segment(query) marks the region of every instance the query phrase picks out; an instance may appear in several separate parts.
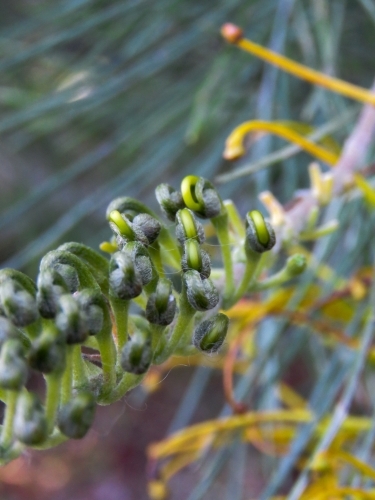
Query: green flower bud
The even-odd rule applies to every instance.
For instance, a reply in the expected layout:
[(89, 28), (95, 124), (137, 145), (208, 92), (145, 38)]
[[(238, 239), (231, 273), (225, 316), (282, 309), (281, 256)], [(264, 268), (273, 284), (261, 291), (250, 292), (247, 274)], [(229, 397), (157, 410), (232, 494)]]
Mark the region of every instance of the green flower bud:
[(27, 445), (37, 445), (42, 443), (47, 437), (47, 423), (42, 404), (34, 393), (23, 392), (20, 396), (18, 402), (14, 422), (14, 433), (16, 438), (23, 443)]
[(104, 321), (105, 311), (104, 309), (108, 308), (103, 295), (98, 290), (84, 289), (74, 295), (75, 300), (79, 303), (80, 309), (85, 321), (87, 329), (89, 335), (96, 335), (102, 330)]
[(210, 258), (207, 252), (202, 249), (199, 244), (195, 239), (185, 241), (184, 246), (184, 251), (181, 262), (182, 271), (186, 272), (190, 270), (195, 270), (199, 272), (202, 278), (209, 278), (211, 271), (211, 267)]
[(136, 237), (134, 230), (133, 230), (131, 221), (123, 214), (117, 210), (113, 210), (109, 215), (109, 223), (111, 228), (116, 236), (120, 236), (120, 242), (122, 238), (123, 242), (133, 241)]
[(246, 239), (245, 248), (253, 251), (257, 253), (262, 253), (271, 249), (275, 245), (276, 241), (275, 233), (272, 227), (268, 222), (264, 220), (263, 216), (258, 210), (254, 210), (247, 213), (245, 225), (246, 225)]
[(163, 213), (169, 220), (174, 221), (177, 211), (184, 208), (184, 202), (181, 193), (173, 188), (173, 187), (165, 183), (158, 185), (155, 191), (156, 197), (161, 209)]
[[(62, 277), (62, 276), (52, 269), (53, 270), (46, 270), (38, 275), (37, 286), (38, 289), (36, 298), (39, 312), (42, 317), (49, 319), (51, 319), (55, 317), (57, 313), (59, 300), (61, 296), (69, 291), (66, 281)], [(74, 272), (75, 272), (73, 268), (69, 268)]]
[(198, 271), (192, 270), (184, 273), (183, 278), (186, 289), (188, 301), (193, 308), (200, 311), (205, 311), (213, 308), (219, 303), (219, 293), (210, 279), (202, 279)]
[(138, 200), (130, 197), (120, 197), (113, 200), (108, 206), (106, 212), (106, 216), (109, 221), (110, 215), (113, 210), (117, 210), (120, 214), (124, 214), (132, 220), (133, 220), (136, 215), (141, 214), (148, 214), (156, 218), (156, 215), (145, 205)]
[(108, 293), (108, 270), (109, 264), (108, 260), (96, 251), (89, 247), (83, 244), (75, 242), (68, 242), (58, 247), (58, 250), (62, 252), (68, 252), (79, 258), (87, 267), (103, 292), (104, 293)]
[(152, 354), (151, 338), (150, 333), (144, 329), (137, 329), (130, 340), (125, 345), (122, 351), (121, 358), (121, 367), (127, 372), (139, 375), (145, 373), (151, 364), (153, 352)]
[(219, 313), (211, 318), (202, 322), (196, 329), (193, 336), (193, 343), (196, 348), (210, 354), (216, 353), (220, 348), (225, 340), (228, 329), (229, 321), (228, 317), (225, 314)]
[(287, 271), (290, 276), (293, 277), (297, 276), (304, 272), (307, 266), (307, 261), (305, 256), (301, 254), (295, 254), (293, 255), (287, 259), (286, 266)]
[(96, 407), (94, 396), (88, 392), (81, 392), (74, 397), (74, 398), (61, 408), (58, 415), (57, 424), (61, 432), (68, 437), (74, 439), (81, 439), (86, 435), (94, 420)]
[(142, 280), (140, 274), (135, 266), (131, 255), (122, 251), (121, 252), (117, 252), (112, 255), (110, 263), (110, 272), (109, 276), (110, 290), (111, 294), (118, 298), (125, 300), (130, 300), (140, 295), (142, 291)]
[(51, 327), (44, 330), (42, 334), (32, 342), (28, 355), (28, 360), (30, 367), (43, 373), (48, 374), (52, 372), (61, 372), (65, 367), (65, 361), (66, 349), (64, 337), (57, 332), (54, 328)]
[(182, 247), (186, 240), (195, 239), (198, 243), (203, 244), (205, 240), (205, 235), (204, 230), (202, 225), (195, 217), (192, 211), (187, 208), (178, 211), (176, 215), (176, 237)]
[(55, 322), (58, 329), (64, 336), (67, 344), (72, 344), (81, 343), (85, 341), (88, 335), (88, 329), (84, 315), (81, 310), (78, 301), (75, 300), (73, 296), (67, 294), (62, 296), (61, 297), (59, 303), (59, 311), (56, 317)]
[(213, 185), (206, 179), (192, 175), (189, 175), (184, 178), (181, 185), (181, 189), (182, 195), (185, 205), (199, 216), (203, 218), (213, 218), (219, 215), (222, 209), (222, 204), (221, 199)]
[(135, 216), (133, 220), (133, 229), (137, 236), (137, 240), (146, 245), (146, 246), (152, 244), (158, 238), (161, 228), (161, 224), (157, 219), (146, 213), (142, 213)]
[(155, 293), (152, 293), (149, 297), (146, 308), (146, 312), (145, 312), (147, 320), (151, 323), (165, 326), (171, 324), (174, 318), (176, 309), (176, 301), (174, 296), (172, 293), (172, 286), (171, 281), (165, 278), (161, 278), (158, 282)]
[(0, 316), (0, 348), (7, 340), (14, 339), (20, 339), (20, 334), (18, 330), (17, 330), (10, 320), (4, 317)]
[(0, 387), (3, 389), (19, 391), (26, 383), (28, 371), (26, 363), (24, 359), (24, 352), (23, 347), (20, 341), (15, 339), (10, 339), (5, 341), (2, 347), (0, 355)]
[(138, 272), (140, 276), (142, 281), (142, 285), (146, 285), (155, 277), (152, 262), (150, 258), (147, 250), (141, 243), (137, 242), (129, 242), (124, 248), (123, 252), (130, 255)]
[(19, 283), (11, 279), (6, 279), (0, 285), (0, 299), (3, 310), (5, 314), (16, 326), (23, 327), (35, 322), (39, 316), (35, 296), (30, 293)]

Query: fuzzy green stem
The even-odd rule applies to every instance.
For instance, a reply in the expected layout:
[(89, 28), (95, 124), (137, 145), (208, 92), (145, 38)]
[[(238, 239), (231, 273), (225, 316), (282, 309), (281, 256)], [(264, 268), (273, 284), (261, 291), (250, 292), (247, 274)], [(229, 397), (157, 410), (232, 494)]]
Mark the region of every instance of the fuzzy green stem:
[(62, 377), (61, 392), (61, 405), (67, 404), (70, 400), (72, 395), (73, 369), (73, 346), (67, 346), (66, 355), (66, 363), (65, 370)]
[(131, 373), (125, 372), (122, 378), (115, 389), (109, 394), (100, 396), (97, 402), (101, 405), (108, 405), (113, 403), (117, 401), (122, 397), (130, 390), (140, 384), (144, 377), (145, 377), (146, 373), (141, 375), (135, 375)]
[(119, 299), (115, 297), (111, 296), (110, 301), (113, 313), (115, 318), (117, 334), (116, 336), (117, 352), (117, 360), (119, 361), (121, 354), (121, 352), (127, 341), (128, 331), (128, 314), (130, 301), (126, 300)]
[(13, 425), (17, 404), (19, 393), (18, 391), (14, 391), (8, 390), (7, 392), (5, 413), (2, 431), (0, 442), (3, 449), (7, 448), (11, 445), (13, 438)]
[(111, 331), (101, 332), (97, 337), (100, 352), (104, 383), (102, 389), (103, 392), (107, 392), (115, 385), (116, 381), (116, 373), (115, 369), (116, 365), (116, 349), (112, 338)]
[(47, 424), (48, 428), (48, 435), (51, 435), (53, 431), (60, 399), (62, 377), (62, 373), (58, 372), (59, 373), (52, 373), (46, 376), (46, 399), (45, 403)]
[(245, 239), (246, 235), (246, 233), (244, 225), (242, 220), (237, 210), (237, 209), (232, 200), (224, 200), (224, 202), (223, 203), (227, 211), (229, 220), (230, 223), (240, 239)]
[(216, 217), (211, 219), (211, 221), (216, 231), (220, 246), (225, 273), (225, 285), (223, 295), (223, 304), (226, 304), (233, 296), (235, 288), (234, 283), (233, 265), (231, 253), (231, 245), (229, 233), (228, 219), (228, 215), (224, 207), (224, 211)]
[(181, 258), (180, 253), (175, 241), (167, 229), (163, 227), (159, 235), (158, 240), (160, 243), (168, 260), (166, 260), (171, 266), (177, 269), (180, 269), (180, 262)]
[(247, 291), (252, 292), (257, 292), (270, 289), (270, 288), (274, 288), (282, 285), (293, 278), (287, 268), (283, 268), (278, 272), (266, 279), (260, 282), (253, 283), (248, 287)]
[(84, 362), (82, 356), (80, 343), (73, 346), (73, 387), (76, 388), (87, 384), (88, 382)]
[(256, 278), (258, 274), (259, 269), (259, 265), (262, 255), (251, 250), (249, 250), (246, 263), (244, 274), (242, 278), (241, 282), (238, 288), (234, 294), (231, 301), (225, 303), (226, 308), (228, 309), (238, 302), (246, 292)]
[(180, 309), (174, 328), (166, 344), (162, 343), (160, 346), (158, 345), (155, 353), (154, 360), (154, 364), (160, 364), (167, 360), (175, 351), (179, 345), (184, 333), (188, 330), (196, 312), (189, 303), (187, 299), (185, 284), (183, 284), (180, 296), (180, 301), (179, 305)]
[(162, 258), (161, 257), (160, 246), (156, 240), (152, 245), (148, 247), (149, 254), (153, 263), (157, 273), (161, 278), (165, 277)]

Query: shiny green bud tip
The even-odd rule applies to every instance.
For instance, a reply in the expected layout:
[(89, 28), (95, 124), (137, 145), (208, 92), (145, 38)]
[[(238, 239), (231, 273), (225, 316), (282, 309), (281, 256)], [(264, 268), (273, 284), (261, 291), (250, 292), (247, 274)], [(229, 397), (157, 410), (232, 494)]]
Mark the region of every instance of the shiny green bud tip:
[(276, 241), (275, 233), (271, 225), (266, 221), (265, 221), (263, 216), (258, 210), (253, 210), (246, 215), (246, 246), (253, 251), (258, 253), (262, 253), (271, 249), (275, 245)]
[(219, 313), (208, 320), (202, 322), (196, 329), (193, 336), (193, 343), (196, 348), (204, 352), (212, 354), (217, 352), (220, 348), (225, 340), (228, 329), (229, 321), (228, 317), (225, 314)]
[(295, 254), (288, 258), (286, 265), (287, 270), (290, 276), (294, 277), (304, 272), (307, 266), (307, 261), (305, 256), (301, 254)]
[(187, 208), (178, 211), (176, 215), (176, 237), (182, 247), (186, 240), (194, 239), (200, 244), (204, 243), (205, 237), (204, 230), (202, 225), (195, 217), (192, 211)]
[(207, 180), (201, 177), (190, 175), (184, 178), (181, 184), (181, 192), (185, 205), (199, 216), (205, 218), (214, 218), (220, 214), (222, 207), (221, 199), (213, 185)]
[(129, 239), (134, 239), (134, 232), (127, 221), (126, 222), (125, 217), (122, 216), (118, 210), (114, 210), (110, 212), (109, 217), (109, 221), (113, 223), (116, 227), (121, 235)]
[(209, 278), (211, 271), (211, 265), (209, 256), (206, 251), (202, 250), (199, 244), (195, 239), (185, 241), (184, 246), (184, 251), (181, 262), (182, 271), (186, 272), (190, 270), (195, 270), (199, 272), (202, 278)]

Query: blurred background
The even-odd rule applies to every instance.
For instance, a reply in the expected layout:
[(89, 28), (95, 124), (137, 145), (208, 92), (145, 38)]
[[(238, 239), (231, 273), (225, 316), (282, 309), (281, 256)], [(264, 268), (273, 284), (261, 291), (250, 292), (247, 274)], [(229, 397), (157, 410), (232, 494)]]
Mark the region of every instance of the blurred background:
[[(221, 158), (225, 138), (236, 125), (247, 119), (302, 121), (331, 134), (341, 145), (355, 122), (361, 106), (339, 96), (301, 82), (226, 44), (220, 37), (220, 26), (229, 21), (240, 25), (249, 38), (301, 62), (364, 87), (370, 87), (375, 73), (375, 1), (371, 0), (111, 0), (1, 0), (0, 11), (0, 256), (2, 267), (15, 267), (35, 278), (41, 256), (65, 241), (80, 241), (95, 248), (110, 235), (104, 212), (110, 200), (123, 194), (138, 198), (157, 210), (154, 189), (159, 182), (167, 182), (178, 188), (181, 178), (190, 172), (213, 180), (226, 173), (226, 182), (216, 182), (223, 197), (234, 197), (242, 211), (260, 207), (256, 194), (268, 188), (285, 204), (297, 190), (308, 186), (307, 166), (310, 158), (302, 153), (283, 160), (284, 142), (268, 136), (256, 142), (243, 160), (231, 164)], [(52, 451), (33, 453), (15, 461), (0, 472), (0, 495), (3, 500), (30, 499), (102, 499), (113, 500), (146, 499), (146, 446), (189, 423), (215, 417), (225, 410), (220, 373), (207, 367), (178, 367), (149, 397), (141, 387), (113, 407), (99, 409), (94, 430), (81, 442), (65, 444)], [(244, 488), (237, 498), (255, 498), (266, 484), (269, 472), (256, 451), (234, 443), (220, 463), (207, 461), (181, 473), (171, 485), (173, 499), (234, 498), (233, 489)], [(312, 368), (289, 359), (285, 375), (298, 374), (301, 393), (311, 390)]]

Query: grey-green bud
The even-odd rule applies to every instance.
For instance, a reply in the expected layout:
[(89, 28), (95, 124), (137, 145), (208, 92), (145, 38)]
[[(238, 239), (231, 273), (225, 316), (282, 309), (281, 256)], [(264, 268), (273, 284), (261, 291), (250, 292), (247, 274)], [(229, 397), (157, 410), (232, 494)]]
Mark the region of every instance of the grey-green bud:
[(245, 250), (249, 249), (257, 253), (262, 253), (271, 249), (275, 245), (276, 241), (275, 233), (269, 222), (265, 221), (262, 214), (258, 210), (254, 210), (247, 213), (245, 222), (246, 228), (246, 235)]
[(78, 394), (70, 401), (65, 405), (59, 411), (57, 424), (61, 432), (68, 437), (74, 439), (81, 439), (86, 435), (94, 420), (96, 407), (94, 396), (86, 391)]
[(30, 367), (43, 373), (48, 374), (54, 372), (60, 372), (64, 370), (65, 366), (66, 349), (64, 337), (52, 328), (43, 330), (43, 333), (32, 342), (28, 355), (28, 360)]
[(0, 285), (0, 297), (2, 308), (7, 316), (16, 326), (23, 327), (35, 322), (39, 316), (35, 297), (19, 283), (11, 279), (6, 279)]
[(19, 391), (26, 383), (28, 372), (26, 363), (24, 359), (24, 352), (23, 347), (20, 341), (15, 339), (10, 339), (5, 341), (1, 349), (0, 358), (0, 387), (3, 389)]
[(18, 402), (14, 422), (14, 433), (16, 438), (23, 443), (29, 445), (37, 445), (42, 443), (47, 437), (47, 423), (42, 405), (37, 396), (33, 393), (23, 392), (20, 396)]
[(161, 229), (161, 225), (159, 221), (150, 215), (146, 213), (142, 213), (135, 216), (132, 222), (133, 224), (133, 229), (136, 235), (138, 240), (146, 246), (151, 244), (155, 242), (159, 235)]
[(204, 230), (202, 225), (196, 218), (193, 212), (187, 208), (178, 211), (176, 215), (176, 237), (182, 247), (186, 240), (195, 239), (198, 243), (203, 244), (205, 240), (205, 235)]
[(121, 365), (124, 371), (139, 375), (145, 373), (148, 369), (152, 360), (152, 354), (151, 337), (146, 331), (136, 331), (123, 348), (121, 358)]
[(105, 299), (101, 292), (97, 290), (85, 289), (74, 295), (75, 300), (79, 303), (80, 309), (85, 321), (88, 334), (91, 335), (96, 335), (103, 329), (104, 315), (103, 307), (104, 309), (106, 306)]
[(165, 278), (160, 278), (156, 287), (156, 291), (149, 296), (145, 312), (147, 320), (151, 323), (166, 326), (173, 322), (176, 310), (176, 301), (172, 291), (172, 286), (171, 281)]
[(82, 314), (78, 301), (75, 300), (73, 296), (67, 294), (62, 296), (61, 297), (59, 303), (59, 311), (56, 316), (55, 323), (59, 330), (64, 336), (67, 344), (72, 344), (81, 343), (85, 341), (88, 335), (88, 328), (85, 319), (84, 314)]
[(184, 250), (181, 262), (182, 271), (186, 272), (190, 270), (195, 270), (199, 272), (202, 278), (209, 278), (211, 271), (211, 265), (210, 258), (207, 252), (200, 247), (199, 243), (193, 239), (185, 241), (184, 246)]
[(123, 252), (130, 255), (139, 274), (141, 278), (143, 286), (148, 284), (154, 277), (153, 266), (148, 252), (145, 246), (138, 242), (130, 242), (124, 247)]
[(111, 294), (118, 298), (125, 300), (130, 300), (140, 295), (142, 291), (142, 278), (133, 261), (131, 254), (121, 251), (113, 254), (111, 258), (109, 269), (109, 276), (110, 290)]
[(225, 340), (228, 329), (229, 321), (228, 317), (225, 314), (219, 313), (209, 319), (202, 322), (196, 329), (193, 336), (193, 343), (196, 348), (204, 352), (211, 354), (216, 353), (220, 348)]
[(7, 340), (14, 339), (20, 339), (20, 335), (19, 331), (18, 331), (10, 320), (2, 316), (0, 316), (0, 348)]
[[(52, 269), (53, 270), (46, 270), (40, 273), (38, 277), (37, 284), (38, 289), (36, 298), (39, 312), (41, 316), (47, 319), (51, 319), (56, 316), (58, 309), (59, 298), (64, 294), (70, 291), (62, 276)], [(72, 267), (71, 270), (75, 271)]]
[(168, 184), (164, 183), (157, 186), (155, 191), (156, 197), (161, 209), (163, 213), (169, 220), (174, 221), (176, 214), (180, 209), (184, 208), (184, 202), (181, 193)]
[(219, 301), (219, 293), (210, 279), (202, 279), (198, 271), (192, 270), (184, 273), (183, 278), (186, 289), (187, 297), (190, 304), (194, 309), (201, 311), (209, 310), (215, 307)]

